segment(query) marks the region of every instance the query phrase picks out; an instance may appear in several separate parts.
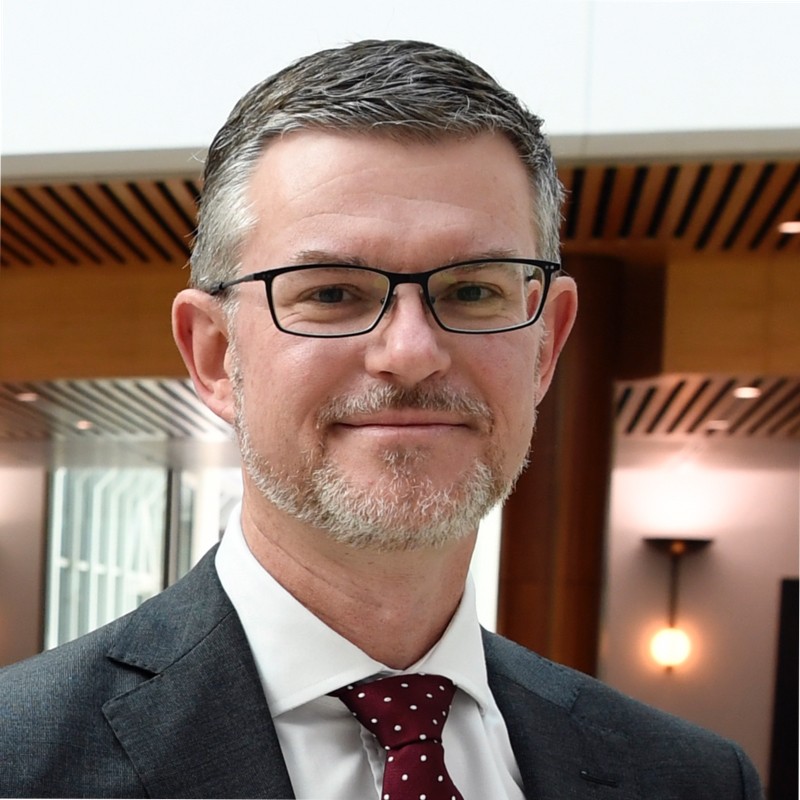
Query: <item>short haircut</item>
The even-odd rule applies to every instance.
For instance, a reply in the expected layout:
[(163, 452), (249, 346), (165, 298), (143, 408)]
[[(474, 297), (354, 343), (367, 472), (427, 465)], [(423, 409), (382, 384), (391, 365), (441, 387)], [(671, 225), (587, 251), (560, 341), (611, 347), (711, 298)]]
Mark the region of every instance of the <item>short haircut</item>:
[(205, 168), (197, 234), (192, 255), (192, 285), (205, 289), (239, 274), (242, 247), (255, 222), (247, 197), (250, 179), (267, 143), (273, 138), (297, 130), (326, 130), (377, 135), (400, 141), (439, 141), (447, 137), (469, 138), (487, 132), (500, 132), (511, 141), (528, 173), (533, 197), (537, 257), (558, 261), (560, 220), (563, 194), (548, 141), (541, 131), (542, 122), (480, 67), (451, 50), (424, 42), (366, 40), (340, 48), (321, 51), (303, 58), (253, 87), (236, 105), (210, 146)]

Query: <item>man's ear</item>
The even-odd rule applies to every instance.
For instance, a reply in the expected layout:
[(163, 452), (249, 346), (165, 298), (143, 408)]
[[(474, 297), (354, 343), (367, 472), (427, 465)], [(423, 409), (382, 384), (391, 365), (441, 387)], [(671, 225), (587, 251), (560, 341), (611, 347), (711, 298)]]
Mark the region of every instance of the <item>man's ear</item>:
[(537, 404), (541, 401), (550, 386), (559, 356), (573, 327), (577, 311), (577, 288), (573, 279), (566, 276), (558, 276), (551, 285), (543, 315), (545, 338), (541, 346), (539, 365), (539, 381), (536, 400)]
[(212, 411), (227, 422), (233, 425), (234, 411), (231, 381), (227, 370), (229, 338), (225, 316), (220, 303), (207, 293), (194, 289), (187, 289), (180, 292), (173, 301), (172, 316), (173, 336), (199, 396)]

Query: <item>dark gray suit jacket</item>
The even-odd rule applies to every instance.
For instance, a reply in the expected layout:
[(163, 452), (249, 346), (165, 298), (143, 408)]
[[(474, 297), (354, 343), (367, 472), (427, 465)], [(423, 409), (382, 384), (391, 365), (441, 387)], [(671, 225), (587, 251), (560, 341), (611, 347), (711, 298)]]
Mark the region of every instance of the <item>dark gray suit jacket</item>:
[[(0, 797), (235, 797), (290, 798), (294, 795), (250, 650), (237, 616), (217, 578), (212, 552), (185, 578), (131, 614), (75, 642), (0, 671)], [(749, 761), (735, 745), (696, 727), (642, 705), (581, 674), (552, 663), (500, 637), (486, 633), (485, 644), (490, 686), (506, 721), (528, 799), (534, 800), (633, 800), (754, 800), (761, 797), (758, 779)], [(467, 800), (495, 800), (470, 797), (469, 787), (461, 787)]]

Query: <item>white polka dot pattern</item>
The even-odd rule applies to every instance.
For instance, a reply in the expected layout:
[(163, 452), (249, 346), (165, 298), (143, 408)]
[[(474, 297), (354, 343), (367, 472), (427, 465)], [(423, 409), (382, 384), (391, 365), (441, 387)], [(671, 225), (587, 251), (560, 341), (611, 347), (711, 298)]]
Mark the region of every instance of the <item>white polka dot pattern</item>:
[(437, 675), (418, 674), (395, 676), (356, 686), (350, 686), (332, 693), (350, 709), (362, 725), (375, 735), (387, 754), (381, 798), (385, 800), (463, 800), (463, 796), (454, 785), (445, 767), (441, 736), (455, 691), (455, 685), (448, 679)]

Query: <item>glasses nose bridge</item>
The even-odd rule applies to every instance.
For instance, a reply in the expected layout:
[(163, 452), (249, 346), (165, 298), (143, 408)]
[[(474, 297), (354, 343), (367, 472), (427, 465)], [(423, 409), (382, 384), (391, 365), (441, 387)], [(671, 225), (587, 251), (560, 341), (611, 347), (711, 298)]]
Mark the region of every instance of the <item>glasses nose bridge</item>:
[(424, 293), (426, 293), (429, 275), (429, 273), (415, 273), (386, 273), (389, 280), (389, 294), (394, 296), (397, 286), (405, 284), (415, 284), (419, 286)]
[(395, 304), (398, 297), (397, 292), (398, 286), (410, 284), (418, 286), (418, 292), (422, 307), (425, 313), (431, 315), (435, 320), (435, 315), (428, 289), (429, 273), (386, 273), (389, 283), (386, 300), (381, 316), (387, 313)]
[(397, 295), (397, 288), (402, 285), (409, 284), (415, 285), (419, 287), (419, 292), (423, 299), (425, 304), (430, 308), (430, 301), (428, 289), (428, 285), (429, 273), (388, 273), (389, 285), (387, 296), (387, 306), (392, 304)]

